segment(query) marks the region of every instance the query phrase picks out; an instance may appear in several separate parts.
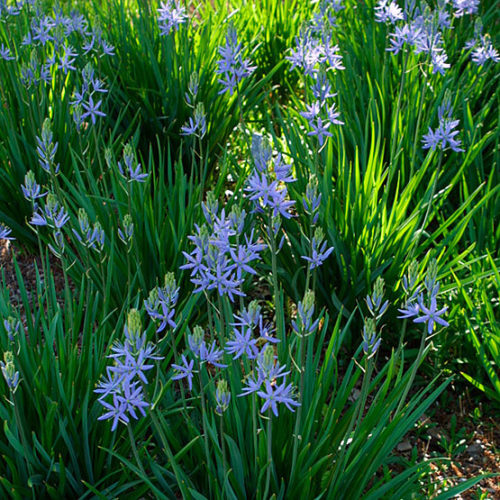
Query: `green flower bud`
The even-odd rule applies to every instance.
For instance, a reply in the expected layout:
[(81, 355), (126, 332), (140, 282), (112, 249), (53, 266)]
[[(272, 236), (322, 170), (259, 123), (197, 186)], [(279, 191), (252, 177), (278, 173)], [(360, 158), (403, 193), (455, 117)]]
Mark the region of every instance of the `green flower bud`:
[(131, 337), (135, 337), (136, 335), (140, 335), (142, 328), (142, 324), (141, 317), (139, 311), (135, 309), (131, 309), (128, 314), (127, 323), (128, 332)]

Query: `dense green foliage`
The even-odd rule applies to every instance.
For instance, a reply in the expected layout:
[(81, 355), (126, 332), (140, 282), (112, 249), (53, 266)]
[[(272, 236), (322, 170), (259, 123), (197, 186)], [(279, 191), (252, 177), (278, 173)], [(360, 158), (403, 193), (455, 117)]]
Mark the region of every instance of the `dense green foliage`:
[[(463, 46), (478, 34), (479, 19), (496, 47), (495, 2), (482, 2), (476, 15), (453, 16), (452, 4), (447, 4), (453, 29), (443, 29), (443, 45), (451, 67), (435, 72), (429, 57), (408, 48), (395, 55), (388, 51), (394, 26), (376, 21), (376, 2), (347, 1), (326, 27), (344, 67), (307, 75), (287, 58), (326, 2), (217, 0), (163, 5), (143, 0), (82, 1), (77, 2), (83, 28), (51, 27), (65, 42), (21, 43), (47, 15), (57, 17), (51, 1), (25, 3), (14, 16), (7, 13), (8, 2), (0, 5), (0, 93), (0, 223), (12, 229), (14, 255), (38, 255), (36, 289), (30, 290), (13, 256), (20, 296), (15, 300), (2, 269), (0, 292), (0, 346), (3, 377), (0, 381), (0, 498), (269, 498), (409, 498), (436, 494), (436, 499), (453, 496), (428, 480), (430, 463), (396, 457), (392, 451), (452, 381), (473, 387), (495, 409), (500, 401), (499, 257), (499, 72), (494, 60), (477, 66)], [(246, 295), (233, 297), (197, 283), (194, 270), (180, 268), (205, 235), (210, 252), (224, 252), (219, 239), (228, 216), (244, 220), (230, 236), (232, 251), (253, 237), (260, 253), (237, 284)], [(95, 390), (110, 366), (121, 366), (116, 349), (129, 349), (131, 359), (147, 346), (155, 347), (150, 367), (137, 384), (148, 403), (144, 416), (98, 421), (107, 411)], [(235, 335), (234, 322), (258, 302), (261, 323), (253, 326), (281, 340), (275, 344), (260, 335), (261, 358), (220, 354), (225, 370), (194, 351), (192, 343), (202, 328), (204, 341), (222, 350)], [(267, 356), (290, 373), (292, 407), (279, 404), (279, 414), (263, 407), (264, 395), (240, 396)], [(265, 165), (289, 165), (290, 182), (271, 174), (293, 206), (277, 213), (268, 209), (263, 195), (251, 200), (251, 178), (259, 168), (259, 156), (269, 153)], [(231, 92), (224, 92), (217, 71), (232, 28), (252, 69)], [(332, 123), (325, 138), (313, 133), (306, 110), (317, 98), (312, 86), (317, 77), (331, 87), (340, 125)], [(438, 126), (445, 102), (451, 104), (462, 151), (423, 148), (423, 136)], [(436, 299), (449, 326), (400, 319), (401, 310), (418, 301)], [(162, 328), (147, 310), (147, 301), (163, 287), (179, 288), (179, 297), (168, 307), (176, 312)], [(184, 22), (162, 34), (159, 9), (186, 7)], [(30, 202), (20, 189), (29, 175), (49, 194)], [(314, 242), (333, 249), (322, 265), (311, 266)], [(205, 131), (186, 136), (182, 127), (203, 114)], [(194, 363), (194, 379), (180, 379), (183, 354)], [(316, 209), (307, 208), (308, 189), (322, 197)], [(388, 309), (371, 306), (366, 296), (389, 300)], [(47, 214), (62, 211), (69, 217), (63, 225)], [(275, 390), (286, 378), (272, 377), (266, 390)], [(453, 490), (457, 494), (480, 481), (476, 477)], [(46, 217), (44, 225), (32, 224), (34, 212)], [(415, 2), (424, 13), (439, 6)], [(99, 114), (84, 113), (99, 100)], [(74, 68), (64, 70), (64, 53)]]

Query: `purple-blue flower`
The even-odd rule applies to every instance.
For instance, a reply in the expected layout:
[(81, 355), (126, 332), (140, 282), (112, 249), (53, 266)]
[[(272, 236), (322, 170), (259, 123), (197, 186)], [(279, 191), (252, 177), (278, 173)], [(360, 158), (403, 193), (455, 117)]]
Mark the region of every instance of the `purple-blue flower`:
[(333, 251), (335, 249), (332, 247), (327, 248), (328, 244), (326, 240), (321, 242), (316, 235), (312, 238), (311, 249), (311, 257), (307, 256), (300, 256), (302, 258), (310, 263), (310, 269), (312, 270), (318, 267), (320, 267)]
[(15, 58), (14, 55), (13, 57), (9, 48), (4, 46), (3, 42), (0, 46), (0, 58), (7, 61), (14, 60), (15, 60)]
[(376, 326), (375, 319), (371, 318), (367, 318), (364, 323), (363, 330), (363, 341), (362, 345), (364, 353), (370, 358), (375, 355), (379, 347), (381, 342), (381, 338), (377, 338), (376, 330)]
[(204, 341), (202, 342), (199, 353), (200, 361), (209, 363), (217, 367), (221, 368), (225, 368), (228, 366), (220, 362), (223, 356), (223, 351), (218, 348), (214, 340), (209, 349)]
[(179, 5), (179, 2), (171, 0), (166, 1), (168, 2), (161, 2), (160, 6), (157, 10), (158, 16), (158, 24), (161, 36), (167, 36), (173, 31), (177, 31), (180, 25), (186, 22), (187, 17), (185, 8)]
[(151, 318), (151, 319), (161, 321), (160, 325), (157, 330), (157, 333), (161, 332), (168, 326), (171, 328), (175, 329), (177, 325), (174, 320), (175, 310), (175, 306), (177, 302), (179, 294), (179, 289), (176, 284), (175, 278), (173, 273), (168, 273), (165, 277), (165, 285), (163, 288), (157, 287), (151, 291), (148, 298), (144, 303), (146, 310)]
[(10, 236), (10, 235), (12, 231), (9, 227), (1, 223), (0, 224), (0, 241), (1, 239), (10, 240), (14, 240), (15, 238)]
[(149, 174), (147, 173), (142, 173), (141, 168), (141, 164), (136, 161), (132, 145), (127, 143), (123, 152), (123, 161), (124, 165), (120, 162), (118, 162), (118, 166), (120, 174), (130, 182), (134, 182), (132, 181), (143, 183), (148, 178)]
[(397, 4), (394, 0), (389, 3), (389, 0), (379, 0), (375, 9), (375, 17), (377, 22), (384, 23), (388, 22), (393, 24), (397, 21), (404, 19), (404, 15), (402, 10)]
[(192, 390), (193, 368), (194, 364), (194, 359), (188, 362), (184, 354), (182, 356), (182, 365), (172, 364), (172, 368), (176, 371), (176, 375), (172, 376), (172, 380), (180, 380), (186, 378), (188, 382), (189, 390)]
[(224, 46), (219, 47), (219, 53), (221, 57), (217, 62), (218, 67), (216, 73), (222, 77), (219, 81), (224, 88), (218, 94), (222, 94), (229, 91), (231, 96), (240, 82), (246, 77), (250, 76), (255, 69), (251, 64), (249, 59), (243, 59), (242, 50), (242, 46), (237, 39), (237, 33), (235, 28), (232, 24), (228, 29), (226, 36), (226, 42)]
[(223, 380), (219, 380), (217, 384), (216, 393), (215, 398), (216, 396), (216, 401), (217, 405), (215, 410), (218, 415), (222, 415), (229, 405), (231, 398), (231, 394), (228, 387), (227, 381)]
[(490, 38), (487, 34), (480, 37), (480, 41), (478, 45), (474, 42), (473, 51), (472, 49), (471, 57), (472, 61), (479, 66), (483, 65), (489, 60), (494, 61), (492, 62), (497, 63), (500, 61), (500, 57), (498, 52), (493, 46)]
[(453, 6), (455, 10), (454, 16), (461, 17), (467, 14), (473, 14), (477, 13), (479, 5), (479, 0), (453, 0)]
[(102, 116), (100, 117), (107, 116), (99, 109), (102, 103), (102, 99), (94, 103), (93, 97), (94, 96), (90, 95), (87, 102), (82, 102), (82, 106), (84, 110), (84, 112), (81, 117), (82, 121), (89, 116), (91, 120), (95, 126), (97, 116)]
[(53, 141), (53, 135), (50, 124), (50, 122), (47, 118), (43, 123), (41, 135), (36, 137), (37, 145), (36, 149), (40, 165), (47, 173), (57, 175), (60, 169), (60, 165), (55, 163), (55, 157), (58, 147), (58, 143)]
[(233, 355), (233, 359), (237, 359), (245, 353), (249, 359), (256, 359), (258, 352), (257, 343), (257, 339), (252, 338), (252, 329), (248, 327), (246, 328), (241, 328), (241, 330), (234, 328), (233, 333), (234, 334), (233, 339), (226, 342), (225, 348), (226, 352)]
[(41, 226), (49, 226), (55, 229), (61, 229), (69, 219), (69, 216), (64, 207), (59, 204), (59, 202), (53, 194), (49, 193), (46, 200), (44, 208), (42, 211), (38, 211), (33, 214), (30, 224)]
[(144, 409), (150, 406), (148, 402), (144, 400), (144, 394), (142, 386), (138, 382), (132, 383), (124, 383), (122, 392), (114, 394), (120, 407), (125, 406), (124, 410), (135, 419), (138, 419), (136, 412), (137, 409), (143, 416), (147, 416)]
[(113, 404), (111, 404), (102, 399), (99, 399), (100, 404), (104, 406), (108, 411), (99, 417), (98, 416), (98, 420), (113, 419), (111, 430), (113, 433), (116, 429), (119, 421), (120, 421), (126, 425), (129, 423), (129, 419), (126, 413), (127, 409), (127, 404), (124, 402), (119, 400), (117, 393), (113, 393)]
[[(150, 360), (160, 360), (164, 358), (157, 355), (154, 345), (146, 341), (146, 335), (142, 333), (140, 314), (135, 310), (131, 310), (127, 319), (127, 324), (124, 328), (125, 342), (116, 341), (111, 348), (112, 354), (107, 356), (113, 360), (113, 365), (106, 367), (106, 377), (97, 386), (94, 392), (101, 395), (98, 400), (108, 411), (101, 416), (98, 420), (113, 419), (112, 431), (116, 430), (117, 425), (119, 421), (128, 424), (130, 415), (133, 419), (138, 419), (137, 411), (145, 417), (145, 408), (150, 407), (149, 403), (145, 400), (144, 387), (148, 382), (145, 373), (153, 368), (153, 364), (147, 362)], [(104, 399), (110, 395), (114, 398), (112, 404)]]
[(427, 328), (428, 334), (432, 333), (434, 329), (434, 325), (437, 324), (445, 327), (449, 326), (449, 323), (441, 317), (447, 310), (446, 306), (438, 311), (437, 304), (437, 300), (435, 296), (432, 296), (430, 300), (431, 300), (430, 307), (427, 307), (424, 303), (422, 295), (419, 299), (419, 306), (421, 315), (420, 315), (413, 320), (416, 323), (427, 323)]
[(24, 185), (20, 185), (24, 196), (27, 200), (33, 202), (31, 203), (36, 203), (35, 199), (36, 200), (45, 196), (48, 193), (41, 193), (41, 186), (36, 182), (34, 174), (31, 170), (25, 175), (24, 181)]
[(293, 407), (297, 407), (301, 404), (293, 398), (293, 388), (292, 384), (286, 385), (286, 381), (284, 381), (279, 385), (273, 385), (269, 380), (265, 380), (265, 390), (257, 392), (257, 395), (264, 399), (264, 403), (261, 408), (261, 413), (265, 413), (268, 408), (272, 410), (275, 416), (278, 417), (278, 409), (277, 404), (280, 403), (284, 404), (290, 411), (294, 412)]
[(300, 336), (306, 336), (311, 334), (318, 328), (319, 322), (319, 318), (313, 321), (314, 309), (315, 309), (314, 300), (314, 293), (310, 290), (308, 290), (305, 295), (303, 300), (299, 302), (297, 319), (292, 321), (293, 330)]
[(459, 134), (459, 131), (454, 129), (459, 125), (459, 120), (454, 120), (451, 118), (452, 110), (450, 102), (446, 100), (439, 106), (438, 113), (439, 124), (437, 129), (433, 131), (430, 127), (428, 133), (423, 136), (422, 140), (424, 149), (430, 149), (435, 150), (437, 147), (445, 151), (448, 147), (456, 152), (463, 152), (464, 150), (460, 147), (461, 141), (455, 137)]

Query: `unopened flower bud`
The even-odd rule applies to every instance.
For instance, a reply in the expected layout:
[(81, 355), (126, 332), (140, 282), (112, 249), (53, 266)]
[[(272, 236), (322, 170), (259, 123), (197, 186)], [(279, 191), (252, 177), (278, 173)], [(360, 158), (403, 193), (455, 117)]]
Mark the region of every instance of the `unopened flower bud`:
[(130, 337), (134, 337), (140, 334), (142, 329), (142, 324), (141, 317), (139, 311), (135, 309), (131, 309), (128, 314), (127, 321), (127, 326)]
[(227, 382), (226, 380), (219, 380), (217, 384), (216, 393), (216, 398), (217, 406), (215, 411), (220, 415), (228, 408), (231, 397)]

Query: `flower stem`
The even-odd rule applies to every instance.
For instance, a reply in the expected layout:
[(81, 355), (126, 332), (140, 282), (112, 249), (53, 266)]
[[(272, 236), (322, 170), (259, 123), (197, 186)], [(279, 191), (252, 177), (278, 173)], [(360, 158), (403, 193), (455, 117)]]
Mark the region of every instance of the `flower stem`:
[(414, 363), (408, 384), (406, 386), (397, 408), (395, 414), (397, 415), (403, 406), (409, 391), (413, 383), (419, 366), (421, 361), (425, 346), (425, 342), (427, 337), (426, 327), (427, 328), (426, 324), (424, 324), (424, 328), (423, 333), (421, 339), (420, 347), (418, 352), (417, 357)]
[(24, 451), (24, 457), (27, 467), (29, 475), (33, 477), (33, 471), (30, 462), (28, 458), (28, 453), (29, 447), (28, 447), (26, 438), (22, 424), (20, 415), (14, 392), (11, 388), (10, 394), (11, 392), (11, 398), (14, 408), (15, 418), (16, 422), (16, 426), (21, 439), (22, 444)]
[(139, 456), (137, 449), (133, 432), (131, 424), (127, 424), (128, 434), (129, 434), (130, 442), (133, 454), (136, 461), (142, 474), (143, 474), (144, 478), (148, 477), (147, 476)]
[(226, 455), (224, 439), (224, 431), (223, 420), (224, 418), (222, 414), (220, 416), (220, 434), (221, 446), (223, 462), (224, 479), (225, 481), (226, 476), (227, 466), (226, 459)]
[(272, 420), (271, 411), (272, 410), (268, 409), (267, 435), (267, 450), (268, 462), (267, 467), (265, 488), (264, 492), (263, 499), (268, 499), (268, 494), (270, 483), (272, 463)]
[[(272, 266), (272, 275), (274, 294), (276, 321), (277, 336), (280, 341), (279, 347), (279, 351), (285, 350), (285, 334), (283, 326), (283, 311), (281, 305), (279, 284), (277, 266), (277, 256), (276, 237), (273, 231), (270, 235), (271, 254)], [(272, 231), (272, 217), (269, 213), (269, 231)]]
[[(204, 438), (204, 442), (206, 461), (206, 466), (208, 471), (210, 471), (210, 459), (209, 450), (208, 435), (206, 423), (206, 410), (204, 389), (203, 384), (201, 372), (201, 365), (200, 363), (198, 374), (199, 374), (200, 390), (200, 394), (202, 409), (202, 422)], [(210, 493), (209, 498), (212, 498), (212, 484), (209, 477), (209, 489)]]

